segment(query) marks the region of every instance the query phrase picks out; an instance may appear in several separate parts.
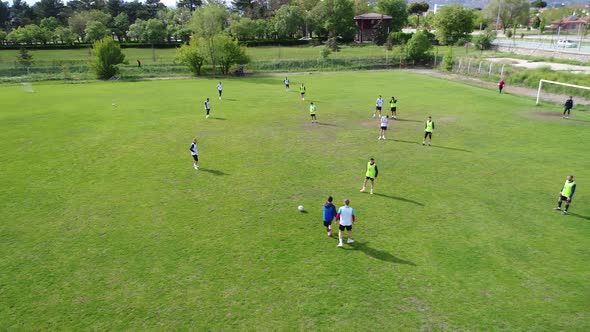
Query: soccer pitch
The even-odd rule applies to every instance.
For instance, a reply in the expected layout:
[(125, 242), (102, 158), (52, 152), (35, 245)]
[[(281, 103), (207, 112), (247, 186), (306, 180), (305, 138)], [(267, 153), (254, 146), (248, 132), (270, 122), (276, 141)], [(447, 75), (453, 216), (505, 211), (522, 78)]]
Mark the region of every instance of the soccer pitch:
[[(74, 84), (34, 84), (35, 93), (26, 93), (21, 86), (0, 86), (1, 207), (0, 240), (0, 329), (57, 330), (354, 330), (377, 331), (414, 330), (590, 330), (590, 171), (589, 167), (590, 113), (574, 111), (571, 119), (562, 121), (558, 105), (534, 106), (534, 100), (411, 73), (386, 71), (303, 75), (290, 75), (291, 91), (287, 93), (279, 76), (224, 79), (223, 101), (218, 101), (215, 79)], [(338, 207), (348, 197), (358, 217), (352, 233), (357, 243), (337, 248), (337, 238), (326, 238), (320, 208), (330, 194)], [(371, 117), (377, 96), (398, 98), (398, 120), (391, 123), (385, 140), (378, 140), (379, 123)], [(567, 174), (574, 174), (578, 187), (568, 216), (552, 211)], [(374, 195), (359, 193), (369, 157), (375, 157), (379, 171)], [(431, 114), (436, 125), (431, 147), (421, 145), (425, 119)], [(196, 135), (199, 139), (199, 171), (194, 171), (188, 146)], [(310, 124), (308, 102), (316, 102), (319, 124)], [(304, 82), (308, 90), (305, 103), (299, 99), (298, 85)], [(205, 119), (204, 98), (211, 98), (211, 118)], [(306, 213), (298, 212), (297, 205), (305, 205)]]

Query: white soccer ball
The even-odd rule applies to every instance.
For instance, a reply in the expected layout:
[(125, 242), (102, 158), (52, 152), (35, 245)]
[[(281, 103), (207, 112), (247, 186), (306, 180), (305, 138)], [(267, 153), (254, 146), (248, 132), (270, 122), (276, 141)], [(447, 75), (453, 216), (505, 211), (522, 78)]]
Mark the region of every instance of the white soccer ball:
[(303, 205), (299, 205), (298, 208), (299, 211), (304, 211), (304, 206)]

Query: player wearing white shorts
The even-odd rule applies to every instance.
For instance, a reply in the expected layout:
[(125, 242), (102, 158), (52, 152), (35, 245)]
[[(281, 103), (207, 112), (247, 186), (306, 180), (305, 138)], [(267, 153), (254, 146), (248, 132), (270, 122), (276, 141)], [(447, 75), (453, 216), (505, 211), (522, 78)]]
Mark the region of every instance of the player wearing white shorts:
[(217, 88), (219, 96), (219, 100), (223, 99), (222, 98), (222, 93), (223, 87), (221, 82), (219, 82), (217, 86)]
[(384, 115), (386, 116), (382, 116), (380, 122), (380, 135), (378, 139), (380, 140), (381, 139), (385, 140), (385, 132), (387, 131), (389, 120), (390, 122), (389, 115)]
[(381, 95), (380, 94), (376, 101), (376, 106), (375, 111), (373, 115), (373, 118), (375, 118), (377, 113), (379, 113), (379, 117), (383, 116), (382, 115), (382, 109), (384, 102), (384, 101)]

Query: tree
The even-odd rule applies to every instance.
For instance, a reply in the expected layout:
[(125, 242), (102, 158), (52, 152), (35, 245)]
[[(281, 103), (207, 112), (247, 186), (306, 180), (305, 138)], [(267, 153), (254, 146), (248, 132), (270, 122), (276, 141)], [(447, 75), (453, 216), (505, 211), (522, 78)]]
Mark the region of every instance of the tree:
[(130, 22), (134, 22), (138, 19), (146, 20), (150, 18), (149, 13), (146, 6), (141, 2), (137, 1), (139, 0), (135, 0), (131, 2), (127, 2), (124, 7), (124, 9), (128, 16)]
[(7, 38), (7, 33), (4, 31), (0, 30), (0, 45), (6, 44), (5, 43), (5, 42)]
[(352, 40), (356, 31), (354, 23), (354, 3), (350, 0), (325, 0), (319, 4), (323, 4), (325, 7), (324, 26), (331, 37), (335, 37), (339, 36), (346, 40)]
[(473, 30), (473, 26), (474, 16), (472, 11), (463, 7), (463, 6), (455, 4), (442, 7), (436, 15), (434, 27), (436, 30), (436, 35), (439, 42), (445, 45), (452, 45), (461, 39), (465, 40), (469, 40), (469, 35)]
[(390, 30), (390, 26), (385, 21), (381, 19), (376, 25), (375, 28), (375, 32), (373, 37), (373, 41), (375, 44), (380, 46), (386, 43), (387, 39), (389, 35), (388, 30)]
[(120, 13), (122, 13), (124, 9), (125, 3), (123, 0), (107, 0), (106, 5), (106, 9), (109, 14), (113, 17), (117, 17)]
[(102, 22), (98, 21), (89, 21), (85, 29), (85, 40), (90, 41), (94, 41), (105, 38), (106, 37), (111, 35), (111, 32)]
[(21, 47), (17, 56), (17, 62), (25, 68), (29, 68), (33, 63), (33, 56), (29, 54), (27, 49), (25, 47)]
[(178, 2), (177, 0), (176, 7), (179, 8), (185, 8), (190, 10), (191, 12), (196, 10), (197, 8), (198, 7), (202, 5), (202, 1), (200, 0), (179, 0)]
[(406, 0), (377, 0), (377, 7), (380, 13), (392, 16), (392, 22), (391, 29), (392, 32), (401, 31), (406, 24), (408, 19), (407, 4)]
[(200, 7), (193, 13), (193, 17), (190, 24), (196, 35), (201, 36), (202, 40), (199, 42), (204, 51), (207, 56), (214, 71), (216, 68), (220, 45), (215, 44), (216, 40), (215, 37), (222, 32), (225, 27), (229, 14), (224, 7), (215, 5), (210, 7), (209, 5)]
[(127, 33), (127, 37), (128, 37), (135, 40), (140, 41), (144, 38), (145, 34), (146, 21), (140, 20), (142, 19), (137, 19), (134, 24), (131, 24)]
[(119, 64), (124, 63), (125, 57), (118, 44), (110, 37), (103, 38), (105, 39), (98, 40), (93, 43), (93, 48), (92, 53), (94, 57), (91, 66), (95, 73), (99, 79), (109, 79), (119, 73)]
[(4, 2), (0, 1), (0, 30), (8, 28), (8, 27), (10, 23), (10, 6), (8, 2)]
[(62, 43), (67, 44), (73, 44), (76, 39), (76, 36), (69, 28), (65, 27), (59, 27), (55, 29), (54, 34), (55, 38), (58, 40)]
[(71, 16), (68, 20), (68, 24), (71, 31), (82, 39), (84, 39), (86, 35), (87, 24), (92, 21), (99, 22), (106, 27), (110, 22), (112, 18), (109, 14), (98, 10), (90, 10), (88, 11), (78, 12)]
[(484, 32), (474, 37), (473, 42), (476, 47), (481, 50), (487, 50), (491, 49), (492, 45), (492, 43), (495, 39), (497, 35), (496, 30), (486, 29)]
[(11, 8), (11, 15), (13, 19), (13, 26), (18, 26), (16, 27), (23, 26), (33, 23), (34, 14), (32, 10), (24, 0), (13, 0), (13, 4)]
[(148, 14), (150, 18), (155, 18), (157, 15), (158, 11), (162, 10), (166, 8), (165, 5), (160, 2), (160, 0), (146, 0), (145, 4)]
[(58, 21), (55, 17), (46, 17), (41, 20), (40, 25), (41, 28), (44, 28), (50, 31), (53, 31), (59, 27), (60, 25)]
[(442, 70), (447, 71), (449, 72), (453, 70), (454, 62), (452, 48), (451, 48), (448, 53), (444, 56), (440, 66)]
[(196, 39), (192, 39), (188, 45), (183, 45), (177, 49), (175, 60), (178, 63), (184, 65), (188, 67), (190, 71), (196, 75), (201, 75), (201, 70), (203, 65), (205, 61), (205, 56), (202, 54)]
[(274, 24), (274, 30), (278, 38), (283, 38), (288, 37), (293, 38), (297, 32), (301, 32), (304, 28), (305, 23), (304, 18), (305, 13), (297, 6), (283, 5), (275, 12), (272, 21), (273, 26)]
[(369, 4), (367, 0), (354, 0), (354, 14), (357, 15), (368, 13), (372, 11), (372, 6)]
[(238, 41), (227, 36), (223, 35), (217, 35), (215, 38), (215, 44), (219, 45), (219, 57), (218, 61), (223, 74), (228, 74), (231, 67), (236, 64), (244, 64), (250, 61), (250, 60), (246, 53), (245, 49), (239, 46)]
[(164, 24), (161, 20), (153, 18), (155, 19), (149, 19), (145, 24), (145, 28), (143, 32), (143, 39), (147, 41), (152, 44), (152, 47), (154, 43), (162, 42), (166, 37), (166, 28)]
[(429, 51), (432, 49), (432, 45), (426, 31), (420, 30), (413, 34), (412, 38), (407, 42), (406, 49), (407, 59), (411, 61), (418, 62), (424, 61), (429, 59), (430, 55)]
[(121, 12), (114, 18), (113, 23), (111, 26), (112, 31), (114, 32), (117, 37), (117, 38), (120, 42), (124, 37), (126, 40), (126, 35), (130, 25), (128, 16), (125, 12)]
[(65, 7), (61, 0), (41, 0), (34, 4), (32, 8), (35, 16), (40, 20), (44, 18), (51, 17), (58, 17), (60, 13)]
[(429, 7), (428, 3), (424, 2), (414, 2), (416, 3), (412, 3), (408, 9), (408, 13), (416, 16), (417, 18), (417, 26), (421, 25), (420, 24), (420, 16), (421, 16), (428, 11)]
[(231, 20), (230, 27), (230, 33), (234, 36), (241, 40), (246, 40), (253, 39), (258, 36), (256, 31), (257, 27), (256, 21), (253, 20), (247, 17), (239, 17), (239, 16)]
[(533, 0), (530, 5), (535, 8), (546, 8), (548, 3), (542, 0)]
[(485, 8), (484, 13), (487, 18), (495, 22), (499, 13), (500, 20), (504, 31), (515, 22), (522, 24), (526, 24), (529, 17), (529, 10), (530, 6), (528, 0), (491, 0)]
[(537, 29), (540, 27), (541, 22), (541, 18), (539, 16), (535, 16), (532, 23), (532, 28)]

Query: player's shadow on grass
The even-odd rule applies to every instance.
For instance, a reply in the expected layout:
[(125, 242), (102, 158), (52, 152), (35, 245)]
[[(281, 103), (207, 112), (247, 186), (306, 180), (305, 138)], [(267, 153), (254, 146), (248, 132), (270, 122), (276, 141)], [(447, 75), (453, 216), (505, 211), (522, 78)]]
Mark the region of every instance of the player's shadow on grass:
[(336, 127), (336, 125), (334, 124), (320, 122), (316, 123), (319, 125), (326, 126)]
[(229, 175), (229, 174), (219, 170), (209, 169), (200, 168), (199, 170), (203, 172), (205, 172), (210, 173), (216, 176), (222, 176)]
[(397, 257), (383, 250), (375, 249), (377, 248), (372, 248), (368, 246), (368, 242), (359, 242), (357, 241), (351, 245), (352, 249), (350, 250), (359, 250), (369, 256), (383, 261), (392, 263), (397, 264), (404, 264), (414, 266), (416, 266), (416, 264), (410, 261), (405, 260)]
[(590, 216), (586, 216), (571, 212), (569, 212), (569, 215), (577, 217), (590, 221)]
[(586, 120), (574, 119), (570, 119), (572, 118), (568, 119), (568, 121), (584, 122), (590, 122), (590, 120)]
[(228, 119), (220, 117), (211, 117), (211, 119), (216, 120), (220, 120), (224, 121)]
[[(431, 145), (433, 146), (428, 146), (428, 148), (435, 148), (451, 150), (463, 152), (467, 152), (471, 153), (473, 151), (464, 149), (448, 147), (435, 145)], [(409, 141), (397, 139), (394, 139), (391, 141), (404, 143), (411, 144), (415, 144), (420, 145), (421, 143), (413, 141)]]
[(408, 119), (399, 119), (399, 118), (395, 120), (392, 121), (396, 122), (394, 121), (409, 122), (413, 122), (420, 123), (423, 121)]
[(404, 202), (410, 203), (421, 206), (424, 206), (424, 204), (420, 202), (415, 201), (401, 197), (394, 196), (377, 193), (374, 193), (375, 196), (379, 196), (391, 199), (398, 200)]

